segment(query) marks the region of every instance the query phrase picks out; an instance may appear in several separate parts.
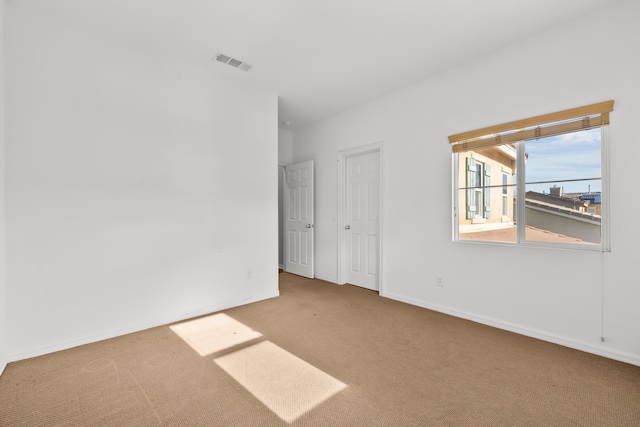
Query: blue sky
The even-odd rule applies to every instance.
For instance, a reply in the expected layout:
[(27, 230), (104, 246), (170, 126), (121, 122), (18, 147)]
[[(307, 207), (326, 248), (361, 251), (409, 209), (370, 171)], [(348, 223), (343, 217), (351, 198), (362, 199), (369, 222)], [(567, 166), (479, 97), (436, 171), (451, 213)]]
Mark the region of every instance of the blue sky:
[[(568, 179), (579, 179), (601, 177), (601, 130), (598, 128), (589, 130), (535, 140), (527, 141), (525, 147), (528, 157), (525, 168), (527, 182), (546, 181)], [(589, 190), (597, 192), (601, 191), (601, 180), (590, 180), (589, 181), (567, 182), (556, 182), (557, 186), (564, 187), (564, 193), (585, 192)], [(527, 185), (526, 191), (548, 192), (554, 183), (535, 185)]]

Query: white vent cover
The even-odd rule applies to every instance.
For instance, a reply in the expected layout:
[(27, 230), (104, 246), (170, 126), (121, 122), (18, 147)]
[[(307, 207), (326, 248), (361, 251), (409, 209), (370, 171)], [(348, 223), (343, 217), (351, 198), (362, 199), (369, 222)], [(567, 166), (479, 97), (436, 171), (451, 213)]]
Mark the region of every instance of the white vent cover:
[(216, 60), (236, 68), (240, 69), (244, 71), (248, 71), (254, 68), (250, 65), (227, 55), (221, 53), (217, 53), (215, 59)]

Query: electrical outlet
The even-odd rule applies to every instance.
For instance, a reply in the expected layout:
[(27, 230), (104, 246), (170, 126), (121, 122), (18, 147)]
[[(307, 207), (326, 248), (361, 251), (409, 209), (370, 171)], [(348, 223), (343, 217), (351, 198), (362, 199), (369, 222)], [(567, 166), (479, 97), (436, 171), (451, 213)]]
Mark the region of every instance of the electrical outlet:
[(252, 270), (248, 270), (247, 273), (247, 279), (252, 279), (253, 274)]
[(444, 287), (443, 280), (441, 276), (436, 276), (436, 286), (440, 287)]

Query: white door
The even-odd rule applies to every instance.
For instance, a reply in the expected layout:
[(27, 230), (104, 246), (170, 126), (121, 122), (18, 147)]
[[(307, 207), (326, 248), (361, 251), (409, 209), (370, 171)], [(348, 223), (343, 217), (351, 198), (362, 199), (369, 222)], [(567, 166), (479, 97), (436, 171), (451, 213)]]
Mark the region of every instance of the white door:
[(285, 166), (285, 185), (286, 189), (285, 198), (285, 243), (286, 249), (284, 270), (288, 272), (310, 278), (314, 278), (314, 212), (313, 208), (314, 192), (314, 165), (312, 161)]
[(377, 151), (346, 158), (346, 203), (345, 228), (347, 264), (347, 282), (351, 284), (374, 290), (379, 290), (379, 244), (380, 222), (380, 151)]

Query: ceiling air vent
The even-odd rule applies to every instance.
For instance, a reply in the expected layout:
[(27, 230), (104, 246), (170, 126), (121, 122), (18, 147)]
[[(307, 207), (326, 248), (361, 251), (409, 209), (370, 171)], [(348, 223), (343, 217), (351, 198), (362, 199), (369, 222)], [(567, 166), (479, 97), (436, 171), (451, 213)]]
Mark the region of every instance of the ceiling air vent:
[(218, 61), (239, 69), (244, 71), (248, 71), (254, 68), (250, 65), (227, 55), (221, 53), (217, 53), (215, 59)]

